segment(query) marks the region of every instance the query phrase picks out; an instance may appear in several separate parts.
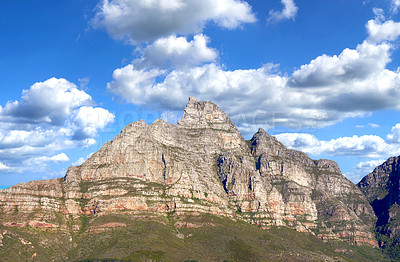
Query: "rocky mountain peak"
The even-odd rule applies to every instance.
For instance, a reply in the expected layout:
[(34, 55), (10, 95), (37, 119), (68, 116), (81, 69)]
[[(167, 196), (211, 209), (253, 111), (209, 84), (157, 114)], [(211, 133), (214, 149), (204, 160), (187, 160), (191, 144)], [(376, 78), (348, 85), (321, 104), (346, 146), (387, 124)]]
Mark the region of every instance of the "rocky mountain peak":
[(392, 188), (398, 190), (398, 186), (400, 178), (400, 157), (391, 157), (379, 166), (378, 166), (369, 174), (362, 179), (357, 185), (363, 190), (370, 202), (376, 199), (383, 199), (389, 192)]
[(369, 174), (362, 179), (358, 184), (358, 185), (364, 193), (371, 204), (378, 218), (377, 226), (387, 225), (386, 231), (389, 235), (400, 234), (400, 224), (396, 223), (391, 223), (391, 221), (393, 206), (397, 206), (400, 202), (400, 156), (398, 157), (391, 157), (381, 165), (377, 167)]
[(270, 155), (281, 156), (284, 150), (285, 151), (286, 150), (285, 146), (276, 139), (276, 137), (269, 135), (264, 129), (260, 128), (259, 128), (258, 132), (254, 134), (251, 140), (253, 146), (252, 147), (252, 151), (253, 155), (260, 155), (260, 152), (266, 153)]
[(385, 249), (397, 261), (400, 253), (398, 247), (399, 247), (398, 240), (400, 236), (400, 222), (399, 218), (400, 210), (399, 206), (400, 202), (400, 156), (396, 157), (391, 157), (382, 164), (374, 169), (371, 173), (364, 177), (358, 184), (359, 187), (365, 195), (372, 207), (377, 217), (376, 228), (377, 236), (381, 248)]
[(61, 213), (70, 216), (104, 216), (129, 212), (140, 217), (144, 213), (154, 216), (179, 216), (211, 214), (249, 222), (266, 228), (273, 225), (292, 227), (301, 232), (310, 232), (322, 238), (343, 239), (357, 243), (375, 244), (371, 230), (374, 217), (372, 209), (359, 189), (342, 175), (336, 163), (326, 160), (313, 161), (305, 153), (287, 148), (274, 137), (259, 129), (250, 141), (246, 142), (227, 115), (215, 103), (189, 98), (181, 121), (176, 125), (158, 119), (151, 126), (142, 121), (131, 123), (111, 141), (107, 143), (80, 166), (70, 167), (64, 179), (31, 183), (9, 189), (5, 192), (0, 191), (0, 220), (6, 221), (4, 214), (11, 214), (7, 221), (16, 222), (23, 221), (33, 213), (47, 212), (57, 221), (56, 214)]
[(225, 130), (236, 130), (235, 126), (228, 116), (215, 104), (211, 102), (205, 101), (197, 101), (194, 97), (189, 97), (189, 100), (185, 108), (182, 118), (178, 123), (178, 125), (188, 128), (209, 128)]
[(334, 173), (341, 173), (341, 171), (338, 165), (335, 161), (325, 159), (322, 159), (318, 160), (314, 160), (315, 165), (320, 169), (326, 170), (326, 171)]
[(286, 148), (282, 143), (278, 141), (276, 137), (269, 135), (264, 129), (260, 128), (256, 134), (255, 134), (251, 140), (252, 146), (252, 154), (256, 156), (260, 156), (261, 154), (270, 156), (271, 157), (278, 157), (289, 160), (294, 161), (301, 163), (305, 166), (315, 166), (315, 164), (308, 156), (308, 155), (303, 152)]

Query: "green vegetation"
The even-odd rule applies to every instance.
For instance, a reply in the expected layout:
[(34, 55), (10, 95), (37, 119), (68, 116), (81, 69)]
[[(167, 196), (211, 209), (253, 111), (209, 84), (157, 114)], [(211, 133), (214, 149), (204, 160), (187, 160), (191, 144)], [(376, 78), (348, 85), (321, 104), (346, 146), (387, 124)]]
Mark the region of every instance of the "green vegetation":
[(387, 236), (385, 233), (387, 231), (388, 225), (383, 225), (385, 226), (380, 226), (376, 228), (376, 237), (380, 246), (381, 246), (382, 252), (389, 257), (390, 257), (391, 261), (400, 261), (400, 235), (398, 234), (392, 237)]
[[(0, 261), (232, 261), (321, 261), (325, 260), (366, 261), (385, 261), (384, 256), (380, 254), (379, 250), (369, 247), (358, 247), (339, 242), (325, 243), (318, 238), (309, 234), (300, 233), (288, 228), (282, 228), (274, 227), (268, 230), (263, 230), (247, 223), (209, 215), (178, 217), (172, 212), (166, 216), (162, 216), (149, 218), (148, 214), (122, 214), (69, 218), (71, 231), (66, 230), (54, 231), (43, 231), (38, 229), (20, 228), (7, 228), (8, 233), (3, 238), (3, 245), (0, 249)], [(116, 223), (127, 225), (122, 227), (104, 228), (103, 224)], [(192, 227), (178, 226), (186, 223)], [(0, 226), (0, 230), (6, 229)]]
[(253, 148), (252, 141), (251, 140), (246, 140), (246, 143), (248, 147), (250, 150), (251, 152), (252, 146)]

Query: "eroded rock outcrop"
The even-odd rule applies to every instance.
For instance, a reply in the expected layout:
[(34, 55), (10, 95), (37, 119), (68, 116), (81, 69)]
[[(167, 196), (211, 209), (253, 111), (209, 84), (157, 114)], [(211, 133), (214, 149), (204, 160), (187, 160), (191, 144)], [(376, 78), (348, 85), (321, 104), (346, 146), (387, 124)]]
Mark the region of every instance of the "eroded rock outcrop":
[(272, 225), (288, 226), (301, 231), (314, 233), (323, 238), (343, 239), (355, 243), (366, 243), (376, 245), (371, 231), (375, 217), (371, 207), (362, 192), (343, 176), (335, 162), (327, 160), (312, 161), (305, 153), (285, 148), (278, 140), (261, 129), (249, 141), (245, 141), (228, 116), (213, 103), (200, 101), (190, 98), (181, 121), (174, 125), (158, 119), (151, 126), (142, 121), (129, 124), (123, 131), (80, 166), (69, 168), (64, 178), (45, 181), (37, 181), (19, 185), (0, 192), (0, 205), (3, 223), (21, 223), (30, 218), (37, 227), (66, 228), (65, 223), (57, 217), (57, 213), (74, 216), (103, 215), (121, 212), (143, 213), (157, 215), (176, 215), (209, 213), (243, 220), (265, 227)]
[(392, 255), (392, 258), (398, 259), (399, 254), (399, 244), (398, 240), (400, 236), (400, 161), (400, 157), (390, 157), (389, 159), (379, 166), (375, 168), (372, 172), (363, 178), (358, 184), (359, 187), (363, 192), (372, 206), (378, 219), (376, 225), (376, 230), (380, 241), (380, 246), (388, 250), (386, 251)]
[(302, 152), (288, 149), (284, 146), (274, 137), (267, 134), (264, 130), (260, 129), (253, 137), (251, 141), (251, 150), (256, 162), (256, 166), (263, 181), (264, 188), (273, 187), (270, 191), (273, 195), (268, 199), (272, 199), (275, 204), (270, 203), (266, 206), (277, 206), (273, 213), (275, 219), (281, 220), (301, 231), (310, 228), (322, 238), (342, 238), (355, 243), (367, 243), (376, 246), (377, 244), (372, 233), (375, 217), (372, 209), (360, 190), (350, 181), (342, 175), (338, 166), (333, 160), (323, 160), (314, 161)]

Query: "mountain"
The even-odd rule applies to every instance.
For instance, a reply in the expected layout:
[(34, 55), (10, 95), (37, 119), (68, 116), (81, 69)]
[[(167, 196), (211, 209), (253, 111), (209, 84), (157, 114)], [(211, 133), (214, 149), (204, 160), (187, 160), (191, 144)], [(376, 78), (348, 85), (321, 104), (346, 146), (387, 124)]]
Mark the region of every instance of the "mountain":
[[(23, 247), (24, 255), (19, 254), (21, 260), (73, 260), (93, 258), (143, 259), (164, 260), (198, 259), (211, 261), (228, 259), (242, 261), (241, 254), (248, 254), (253, 257), (252, 261), (265, 260), (269, 254), (273, 260), (294, 256), (291, 260), (339, 261), (345, 257), (366, 260), (381, 259), (373, 231), (376, 221), (374, 211), (361, 190), (343, 176), (337, 164), (329, 160), (312, 160), (304, 153), (288, 149), (261, 128), (250, 141), (245, 141), (229, 117), (215, 104), (189, 98), (181, 120), (175, 125), (159, 120), (148, 126), (143, 120), (129, 124), (123, 131), (80, 166), (69, 168), (64, 178), (24, 183), (0, 191), (0, 244), (7, 242), (7, 246)], [(7, 257), (9, 251), (0, 248), (0, 257)], [(276, 243), (276, 248), (266, 248), (272, 243)], [(290, 242), (283, 241), (283, 234)]]
[(391, 157), (381, 165), (377, 167), (368, 175), (363, 178), (358, 184), (359, 188), (363, 191), (374, 210), (377, 217), (376, 229), (380, 245), (385, 251), (391, 255), (392, 259), (400, 260), (400, 189), (399, 185), (400, 179), (400, 157)]

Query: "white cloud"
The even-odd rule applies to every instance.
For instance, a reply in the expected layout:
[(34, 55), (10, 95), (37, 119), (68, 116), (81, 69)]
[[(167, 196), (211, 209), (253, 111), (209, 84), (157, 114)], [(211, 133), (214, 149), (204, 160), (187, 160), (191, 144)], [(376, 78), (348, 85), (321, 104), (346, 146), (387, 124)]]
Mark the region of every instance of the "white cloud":
[(321, 142), (313, 135), (309, 134), (297, 133), (284, 133), (282, 134), (276, 135), (276, 138), (283, 144), (287, 147), (291, 149), (301, 150), (302, 151), (309, 154), (313, 155), (317, 155), (321, 154), (322, 146)]
[(62, 153), (49, 157), (45, 156), (35, 157), (28, 159), (25, 161), (24, 162), (25, 165), (40, 165), (48, 163), (59, 163), (66, 162), (70, 161), (69, 157), (64, 153)]
[(386, 143), (380, 136), (371, 135), (355, 136), (350, 137), (341, 137), (337, 139), (333, 139), (329, 141), (321, 141), (322, 145), (322, 152), (328, 153), (332, 155), (356, 155), (368, 157), (379, 157), (385, 154), (389, 154), (389, 149)]
[(244, 23), (251, 23), (256, 21), (250, 6), (247, 2), (239, 0), (189, 0), (185, 1), (181, 0), (163, 0), (159, 1), (153, 0), (104, 0), (99, 4), (97, 12), (92, 21), (92, 25), (96, 28), (105, 28), (109, 35), (117, 39), (125, 39), (132, 43), (145, 42), (152, 41), (159, 38), (171, 35), (200, 33), (208, 22), (213, 22), (222, 28), (234, 29)]
[(382, 164), (385, 160), (383, 159), (380, 159), (376, 160), (370, 160), (368, 161), (360, 162), (355, 166), (353, 171), (346, 174), (345, 174), (348, 178), (356, 183), (362, 179), (362, 178), (370, 173), (374, 170), (374, 168)]
[(368, 125), (372, 128), (376, 128), (381, 127), (377, 124), (373, 123), (368, 123)]
[(141, 105), (149, 101), (146, 95), (146, 89), (155, 83), (155, 77), (162, 75), (164, 71), (156, 69), (147, 70), (143, 69), (138, 70), (131, 64), (119, 69), (116, 69), (113, 73), (113, 81), (107, 84), (107, 89), (113, 93), (119, 96), (125, 100), (134, 104)]
[(94, 153), (91, 153), (85, 157), (81, 157), (75, 162), (71, 164), (74, 166), (79, 166), (83, 164), (87, 159), (91, 157)]
[(83, 106), (78, 109), (72, 114), (71, 119), (71, 127), (73, 131), (72, 137), (76, 140), (80, 140), (92, 137), (96, 137), (99, 130), (103, 129), (108, 125), (113, 123), (115, 116), (105, 109), (97, 107), (98, 108)]
[(90, 81), (90, 77), (82, 77), (84, 78), (79, 78), (78, 80), (80, 84), (80, 88), (83, 90), (87, 90), (88, 88), (89, 83)]
[(96, 142), (94, 137), (109, 124), (113, 122), (114, 116), (104, 108), (87, 106), (94, 103), (87, 93), (78, 89), (76, 85), (64, 79), (52, 78), (43, 82), (39, 82), (31, 86), (29, 90), (24, 90), (20, 101), (8, 102), (4, 107), (0, 107), (0, 163), (7, 163), (7, 172), (43, 172), (48, 163), (57, 163), (69, 161), (68, 157), (63, 153), (57, 151), (79, 147), (86, 147), (92, 145)]
[(276, 135), (277, 139), (289, 148), (299, 150), (315, 156), (323, 154), (329, 154), (335, 156), (346, 155), (368, 157), (386, 157), (400, 153), (400, 149), (393, 145), (386, 142), (385, 140), (378, 136), (373, 135), (369, 135), (346, 137), (342, 137), (335, 139), (327, 140), (329, 141), (318, 140), (314, 135), (301, 133), (285, 133)]
[(391, 13), (393, 14), (397, 14), (400, 6), (400, 0), (392, 0), (391, 5)]
[(192, 41), (188, 42), (185, 37), (181, 37), (171, 36), (159, 39), (145, 48), (142, 58), (133, 62), (138, 67), (147, 67), (170, 68), (178, 68), (190, 66), (195, 66), (207, 62), (212, 62), (217, 58), (218, 54), (216, 50), (208, 47), (209, 38), (202, 34), (194, 36)]
[[(390, 61), (390, 52), (391, 46), (388, 44), (375, 45), (365, 41), (354, 49), (345, 48), (339, 56), (334, 55), (334, 56), (323, 55), (318, 57), (294, 72), (290, 79), (290, 84), (295, 87), (311, 88), (315, 88), (314, 92), (318, 92), (318, 88), (328, 87), (332, 87), (336, 86), (335, 90), (331, 90), (334, 94), (345, 89), (352, 91), (358, 91), (341, 85), (343, 83), (350, 83), (354, 80), (359, 80), (360, 82), (377, 72), (381, 72)], [(352, 85), (352, 87), (364, 90), (365, 86), (358, 86)]]
[(38, 82), (31, 86), (29, 90), (23, 90), (21, 101), (8, 102), (4, 108), (0, 108), (0, 118), (6, 120), (11, 117), (13, 122), (17, 121), (31, 123), (48, 123), (54, 125), (63, 125), (73, 110), (83, 105), (88, 105), (92, 103), (92, 98), (85, 92), (77, 89), (76, 85), (64, 79), (51, 78), (43, 82)]
[[(258, 69), (227, 71), (214, 64), (208, 64), (203, 66), (182, 70), (174, 70), (168, 73), (162, 82), (156, 83), (155, 78), (162, 75), (154, 71), (137, 70), (131, 65), (115, 70), (113, 75), (114, 81), (108, 84), (108, 89), (115, 94), (120, 95), (134, 104), (150, 105), (161, 110), (170, 111), (182, 110), (186, 103), (188, 96), (194, 96), (198, 99), (214, 101), (222, 107), (241, 128), (242, 124), (249, 123), (257, 125), (262, 124), (272, 124), (274, 115), (269, 115), (273, 112), (289, 112), (290, 116), (282, 116), (288, 125), (297, 125), (299, 120), (304, 124), (315, 124), (316, 110), (293, 110), (289, 107), (294, 103), (304, 103), (300, 93), (294, 93), (286, 87), (287, 78), (269, 73), (270, 65)], [(138, 83), (139, 77), (143, 77), (145, 81)]]
[(10, 168), (2, 163), (0, 163), (0, 171), (5, 171), (10, 169)]
[[(114, 70), (113, 81), (108, 84), (107, 89), (130, 103), (163, 111), (162, 117), (169, 120), (168, 113), (182, 110), (189, 96), (193, 96), (200, 100), (212, 101), (219, 105), (232, 119), (245, 136), (253, 134), (259, 127), (270, 128), (289, 127), (301, 131), (308, 128), (316, 129), (325, 126), (334, 124), (346, 118), (365, 115), (377, 110), (392, 109), (399, 109), (400, 89), (400, 70), (390, 70), (386, 68), (391, 61), (391, 53), (396, 47), (390, 43), (398, 38), (397, 23), (386, 21), (381, 10), (375, 10), (377, 18), (368, 22), (366, 26), (369, 37), (354, 49), (347, 48), (337, 55), (321, 55), (295, 71), (290, 75), (280, 73), (277, 65), (268, 64), (257, 69), (237, 70), (230, 71), (215, 63), (213, 59), (199, 59), (198, 63), (185, 64), (177, 61), (175, 56), (186, 57), (186, 53), (177, 50), (195, 49), (195, 40), (189, 41), (185, 38), (174, 37), (164, 38), (159, 42), (168, 48), (179, 41), (174, 51), (161, 50), (156, 44), (150, 45), (146, 48), (141, 59), (135, 61), (130, 65)], [(323, 141), (310, 134), (292, 133), (281, 134), (276, 137), (287, 146), (316, 156), (323, 154), (338, 156), (356, 156), (368, 158), (383, 158), (400, 153), (394, 141), (400, 141), (400, 123), (398, 129), (394, 128), (386, 140), (379, 136), (371, 135), (344, 137)], [(370, 123), (361, 127), (378, 128), (378, 124)], [(208, 50), (207, 41), (202, 41), (201, 50)], [(360, 164), (358, 171), (367, 168), (367, 163)], [(172, 66), (164, 65), (169, 59)]]
[(191, 68), (184, 68), (168, 71), (157, 69), (137, 69), (133, 64), (115, 70), (113, 74), (113, 81), (108, 84), (108, 90), (131, 103), (144, 106), (150, 106), (159, 110), (170, 111), (182, 110), (189, 96), (193, 96), (200, 100), (210, 100), (220, 105), (223, 110), (227, 112), (242, 132), (251, 133), (261, 126), (267, 129), (276, 126), (282, 126), (299, 129), (303, 129), (308, 127), (317, 128), (335, 123), (349, 117), (360, 116), (373, 111), (391, 108), (399, 109), (400, 90), (396, 87), (400, 85), (400, 76), (398, 72), (387, 70), (386, 66), (390, 61), (391, 44), (373, 44), (365, 41), (354, 49), (345, 49), (339, 56), (329, 56), (325, 55), (318, 57), (294, 72), (290, 77), (276, 73), (276, 66), (267, 65), (257, 69), (227, 71), (213, 63)]
[(385, 11), (381, 8), (373, 8), (373, 12), (375, 16), (375, 20), (380, 23), (384, 22), (386, 20), (385, 15)]
[(368, 41), (372, 42), (377, 43), (384, 41), (393, 41), (397, 39), (400, 34), (400, 23), (398, 22), (394, 22), (393, 20), (389, 20), (384, 22), (374, 19), (376, 20), (371, 20), (367, 22), (366, 26), (369, 37), (368, 36)]
[(0, 130), (0, 155), (3, 150), (19, 148), (28, 148), (26, 147), (35, 148), (39, 148), (51, 145), (51, 143), (59, 137), (67, 134), (58, 128), (53, 128), (45, 129), (41, 127), (36, 128), (31, 130), (20, 130), (16, 129), (10, 130)]
[(396, 124), (391, 130), (391, 133), (386, 136), (386, 140), (392, 143), (396, 143), (396, 144), (400, 143), (400, 124)]
[[(397, 124), (392, 127), (390, 134), (386, 135), (386, 140), (376, 135), (369, 135), (346, 137), (341, 137), (334, 139), (323, 141), (325, 140), (318, 140), (313, 134), (299, 133), (284, 133), (276, 135), (277, 139), (289, 148), (303, 151), (309, 154), (316, 156), (323, 154), (329, 154), (335, 156), (346, 155), (372, 158), (387, 158), (391, 156), (400, 154), (400, 149), (398, 145), (400, 142), (400, 124)], [(373, 165), (371, 163), (375, 164), (375, 162), (362, 162), (355, 168), (365, 168), (367, 164)], [(378, 161), (383, 161), (379, 159)]]
[(363, 170), (368, 173), (367, 174), (373, 171), (374, 168), (382, 164), (382, 163), (386, 161), (384, 159), (380, 159), (376, 160), (371, 160), (363, 162), (358, 163), (354, 169)]
[(298, 8), (294, 2), (294, 0), (281, 0), (282, 3), (284, 7), (282, 11), (270, 10), (269, 14), (269, 18), (266, 20), (270, 23), (274, 23), (279, 22), (286, 19), (290, 19), (294, 20), (298, 10)]
[(84, 157), (80, 157), (76, 162), (72, 163), (73, 166), (79, 166), (83, 164), (86, 160)]

